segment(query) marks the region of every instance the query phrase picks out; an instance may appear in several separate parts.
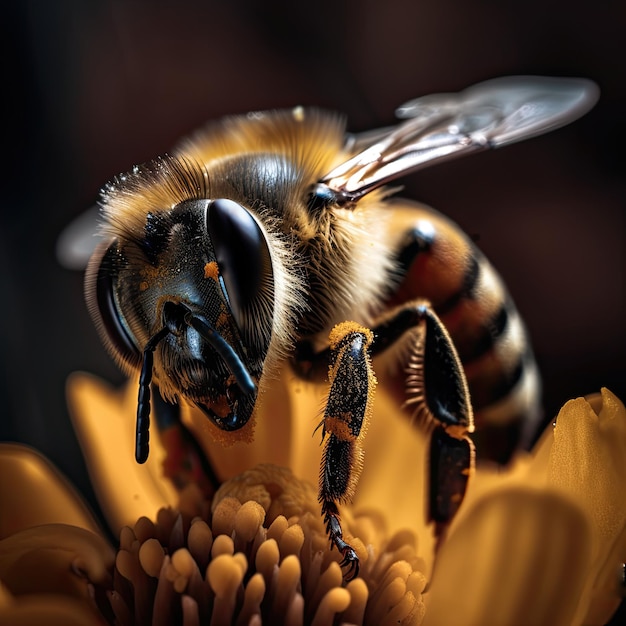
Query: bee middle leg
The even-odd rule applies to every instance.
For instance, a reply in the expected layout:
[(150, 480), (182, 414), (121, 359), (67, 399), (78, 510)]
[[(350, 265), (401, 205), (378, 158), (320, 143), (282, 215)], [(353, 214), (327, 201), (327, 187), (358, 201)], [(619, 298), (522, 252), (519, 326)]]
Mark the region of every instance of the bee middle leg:
[(319, 500), (327, 532), (332, 545), (336, 546), (343, 558), (340, 566), (349, 568), (346, 577), (350, 579), (358, 575), (359, 561), (355, 550), (344, 540), (338, 508), (338, 503), (350, 502), (362, 467), (363, 452), (360, 441), (365, 432), (371, 408), (376, 381), (371, 365), (369, 350), (373, 337), (371, 331), (352, 322), (345, 322), (336, 326), (330, 333), (330, 363), (329, 370), (330, 392), (321, 424), (323, 436), (326, 441), (321, 463), (319, 493)]

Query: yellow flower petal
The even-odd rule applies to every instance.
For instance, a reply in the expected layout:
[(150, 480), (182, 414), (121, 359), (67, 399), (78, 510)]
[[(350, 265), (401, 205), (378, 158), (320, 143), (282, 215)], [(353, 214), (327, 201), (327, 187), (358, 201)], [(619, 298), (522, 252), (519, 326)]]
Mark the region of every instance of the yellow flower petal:
[(96, 532), (100, 531), (99, 526), (95, 519), (73, 487), (49, 461), (36, 451), (23, 445), (11, 444), (0, 444), (0, 540), (17, 532), (33, 526), (56, 523), (76, 526)]
[(173, 485), (163, 477), (162, 463), (166, 455), (155, 435), (150, 442), (150, 456), (144, 465), (137, 464), (134, 456), (135, 427), (134, 416), (137, 410), (136, 385), (134, 394), (119, 392), (94, 377), (84, 374), (73, 374), (68, 381), (68, 399), (71, 415), (95, 491), (106, 518), (115, 533), (125, 526), (134, 524), (142, 515), (153, 519), (160, 508), (179, 503), (179, 495)]
[(427, 602), (424, 626), (462, 624), (466, 626), (531, 624), (570, 625), (577, 607), (579, 595), (584, 585), (590, 561), (590, 531), (585, 517), (572, 503), (557, 493), (520, 488), (511, 489), (484, 497), (475, 504), (443, 545), (438, 556)]
[(0, 624), (5, 624), (13, 626), (105, 626), (106, 622), (98, 615), (84, 602), (67, 596), (44, 594), (30, 594), (26, 597), (8, 598), (6, 592), (2, 593), (2, 586), (0, 582)]
[[(581, 398), (568, 402), (561, 410), (557, 418), (548, 466), (548, 480), (550, 484), (562, 490), (575, 500), (590, 519), (593, 529), (592, 562), (589, 573), (588, 586), (581, 602), (577, 619), (589, 623), (601, 623), (613, 613), (619, 601), (614, 589), (618, 565), (626, 559), (624, 540), (626, 523), (626, 408), (608, 389), (602, 389), (601, 395), (588, 400)], [(595, 618), (591, 622), (584, 617), (588, 609), (593, 611)], [(614, 599), (607, 603), (600, 602), (599, 597)]]
[[(0, 541), (0, 577), (3, 587), (0, 597), (0, 624), (90, 624), (101, 623), (97, 617), (100, 613), (93, 596), (94, 584), (107, 589), (112, 583), (110, 573), (114, 560), (114, 552), (103, 537), (84, 529), (62, 524), (49, 524), (26, 529)], [(76, 606), (76, 618), (62, 622), (69, 606)], [(50, 619), (45, 619), (48, 612)]]
[[(587, 626), (595, 625), (599, 626), (607, 624), (623, 600), (625, 592), (624, 581), (624, 563), (626, 563), (626, 528), (624, 528), (609, 551), (609, 556), (599, 569), (597, 579), (591, 579), (592, 585), (589, 602), (583, 622)], [(581, 606), (580, 614), (583, 614)]]
[[(548, 476), (550, 484), (564, 489), (578, 501), (592, 518), (601, 544), (613, 538), (623, 529), (626, 522), (626, 411), (622, 403), (605, 388), (602, 392), (602, 404), (598, 414), (586, 399), (580, 398), (568, 402), (561, 410), (557, 418), (549, 463)], [(596, 545), (593, 550), (602, 550), (604, 546)]]

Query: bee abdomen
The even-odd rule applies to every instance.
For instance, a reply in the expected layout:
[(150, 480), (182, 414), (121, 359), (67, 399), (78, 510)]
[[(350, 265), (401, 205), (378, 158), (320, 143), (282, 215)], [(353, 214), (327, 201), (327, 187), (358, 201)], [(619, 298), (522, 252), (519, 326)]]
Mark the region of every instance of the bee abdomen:
[(401, 207), (394, 216), (403, 225), (404, 239), (399, 241), (399, 260), (404, 277), (390, 304), (397, 304), (419, 298), (428, 299), (451, 335), (466, 374), (476, 421), (475, 439), (479, 454), (503, 463), (509, 458), (518, 443), (525, 444), (533, 435), (540, 416), (540, 381), (526, 330), (520, 316), (501, 279), (487, 259), (454, 223), (432, 210), (419, 206), (409, 208)]

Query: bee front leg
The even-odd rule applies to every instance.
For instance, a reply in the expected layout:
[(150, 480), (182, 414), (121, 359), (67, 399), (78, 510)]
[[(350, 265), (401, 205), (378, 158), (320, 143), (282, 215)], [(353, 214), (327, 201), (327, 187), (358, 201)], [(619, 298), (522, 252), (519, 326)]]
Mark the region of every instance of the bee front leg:
[(330, 361), (329, 373), (330, 391), (322, 423), (323, 437), (326, 441), (320, 469), (319, 500), (327, 532), (332, 545), (336, 546), (343, 557), (341, 565), (348, 568), (346, 578), (350, 579), (358, 575), (359, 561), (355, 550), (344, 540), (337, 503), (349, 502), (352, 498), (362, 467), (363, 454), (361, 440), (365, 432), (370, 413), (376, 381), (371, 365), (369, 350), (373, 337), (371, 331), (352, 322), (345, 322), (336, 326), (330, 333)]
[(417, 331), (408, 335), (412, 340), (407, 368), (406, 394), (407, 398), (406, 405), (415, 407), (415, 419), (431, 434), (429, 468), (429, 519), (435, 523), (435, 532), (439, 543), (462, 502), (470, 475), (473, 471), (475, 459), (474, 445), (468, 435), (474, 430), (472, 409), (464, 371), (450, 335), (427, 301), (415, 301), (401, 306), (389, 313), (373, 330), (376, 337), (373, 354), (380, 352), (406, 337), (409, 330)]

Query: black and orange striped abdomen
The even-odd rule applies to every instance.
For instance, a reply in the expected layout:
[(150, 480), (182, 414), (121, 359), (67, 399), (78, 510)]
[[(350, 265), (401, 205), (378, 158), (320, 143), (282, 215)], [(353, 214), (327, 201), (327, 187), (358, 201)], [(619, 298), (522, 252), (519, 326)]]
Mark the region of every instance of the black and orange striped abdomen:
[(417, 299), (428, 299), (452, 337), (465, 371), (475, 413), (476, 431), (474, 435), (478, 456), (506, 463), (518, 443), (525, 444), (533, 434), (540, 416), (540, 384), (537, 369), (524, 325), (501, 279), (488, 260), (454, 222), (430, 208), (405, 201), (389, 203), (394, 212), (390, 229), (403, 277), (388, 303), (390, 307)]

